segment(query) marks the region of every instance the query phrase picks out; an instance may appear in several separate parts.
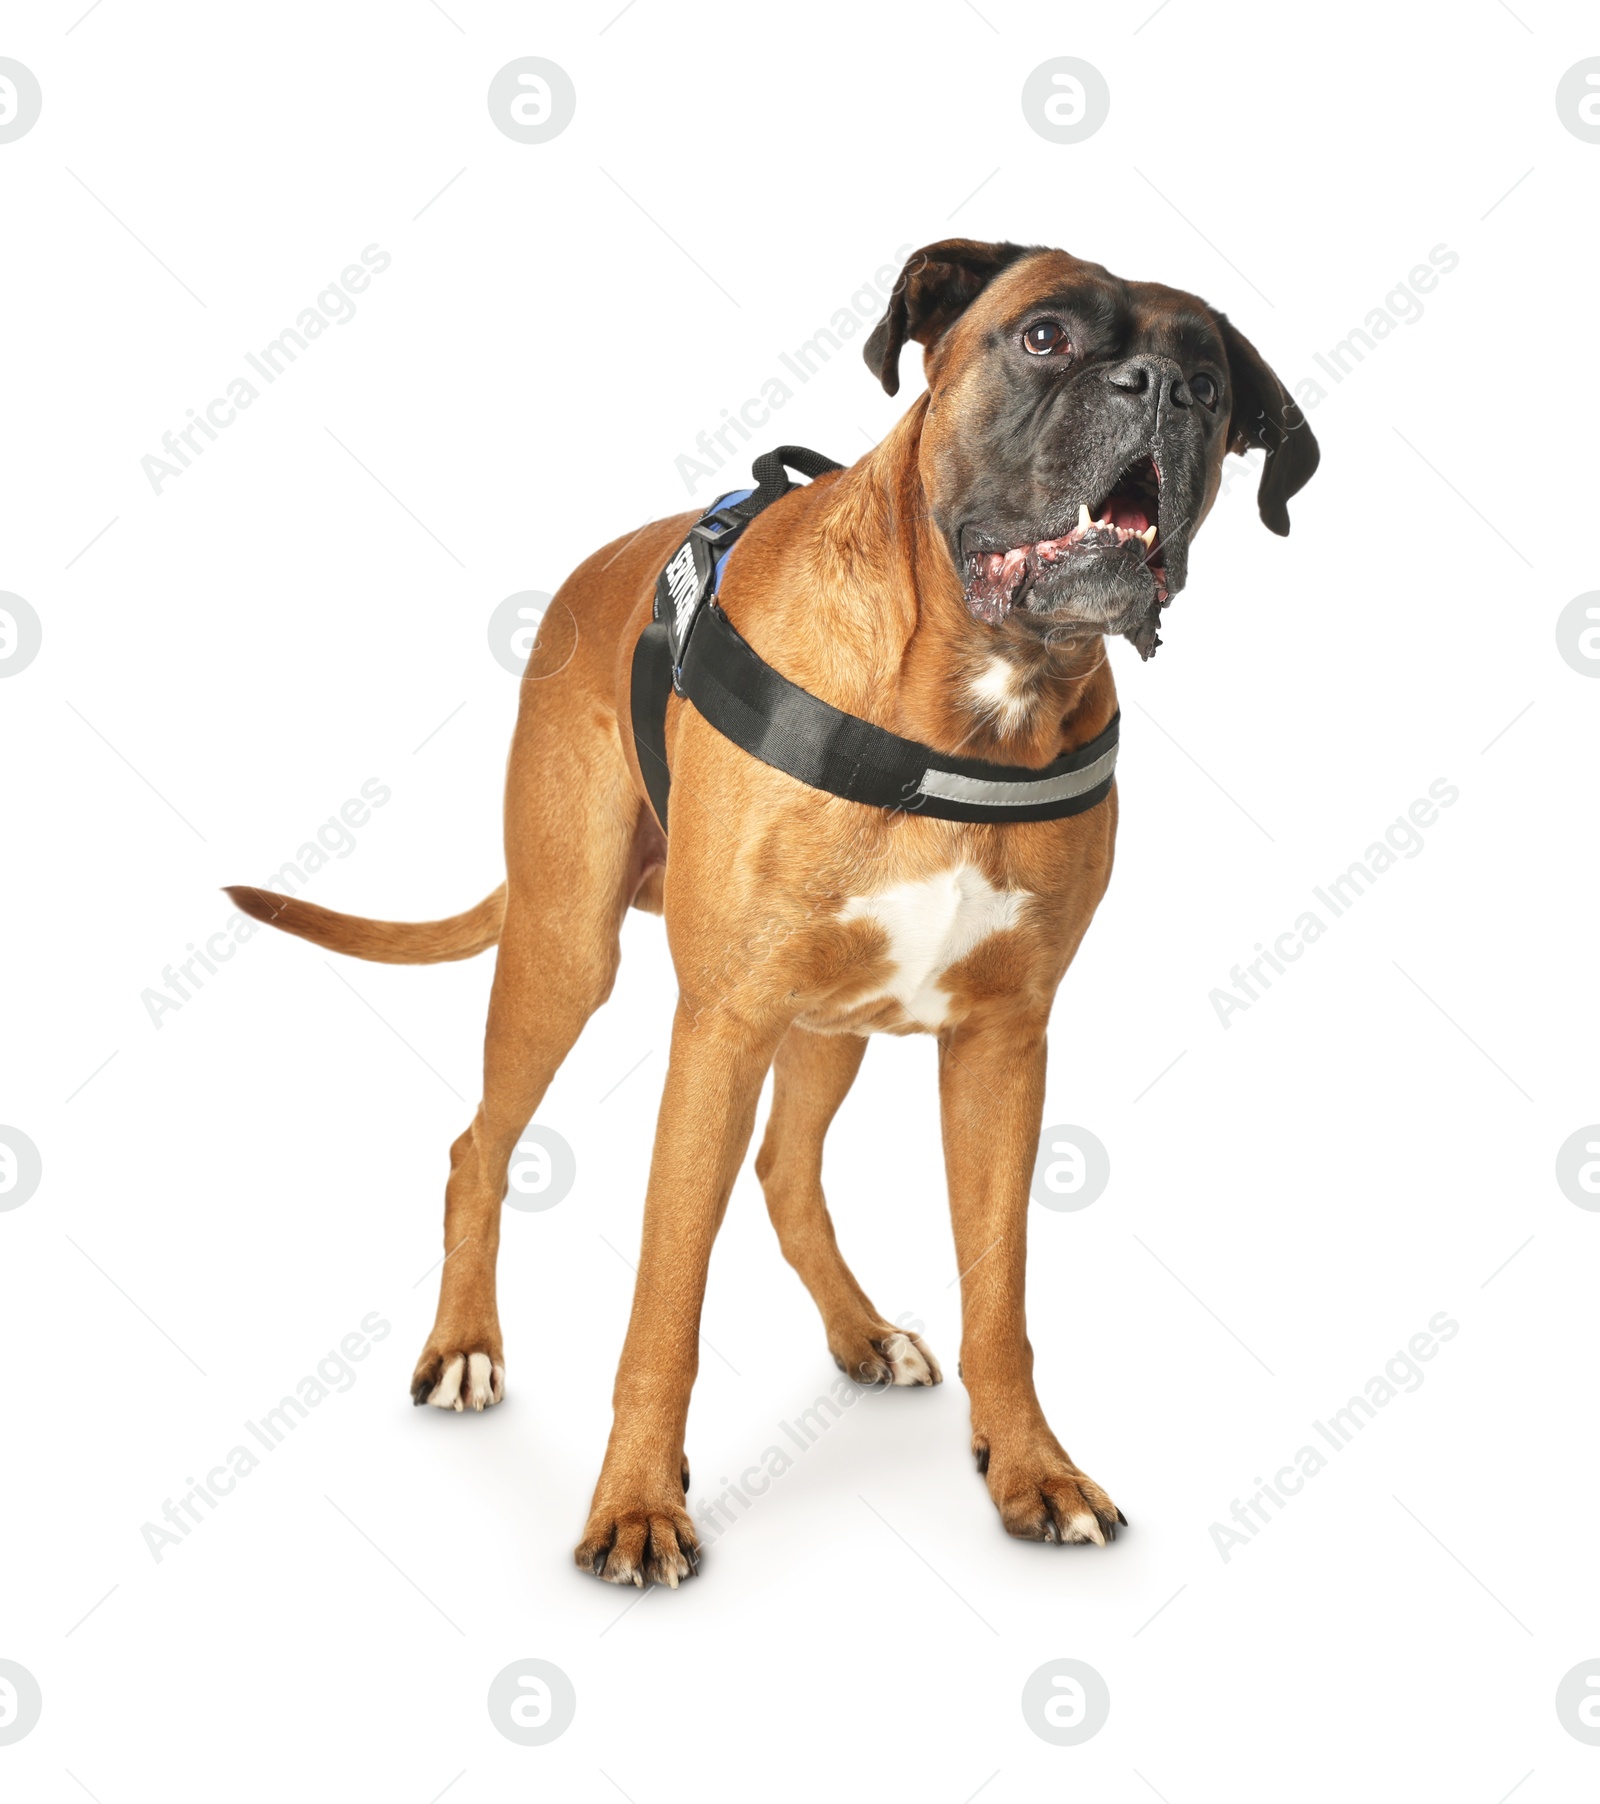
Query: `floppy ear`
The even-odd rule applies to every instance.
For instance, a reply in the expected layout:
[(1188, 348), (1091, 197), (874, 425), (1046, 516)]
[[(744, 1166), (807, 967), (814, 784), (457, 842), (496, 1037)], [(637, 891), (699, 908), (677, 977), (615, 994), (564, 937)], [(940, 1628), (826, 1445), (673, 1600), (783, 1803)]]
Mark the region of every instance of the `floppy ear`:
[(1291, 528), (1286, 502), (1308, 482), (1318, 466), (1321, 452), (1298, 404), (1252, 344), (1222, 314), (1217, 314), (1230, 367), (1233, 401), (1228, 449), (1239, 454), (1257, 446), (1266, 449), (1266, 459), (1258, 490), (1258, 509), (1263, 522), (1275, 533), (1285, 537)]
[(1025, 248), (1014, 244), (951, 239), (922, 248), (907, 261), (892, 292), (888, 309), (863, 346), (863, 359), (891, 397), (899, 388), (898, 359), (908, 337), (930, 348), (977, 297), (995, 275), (1025, 253)]

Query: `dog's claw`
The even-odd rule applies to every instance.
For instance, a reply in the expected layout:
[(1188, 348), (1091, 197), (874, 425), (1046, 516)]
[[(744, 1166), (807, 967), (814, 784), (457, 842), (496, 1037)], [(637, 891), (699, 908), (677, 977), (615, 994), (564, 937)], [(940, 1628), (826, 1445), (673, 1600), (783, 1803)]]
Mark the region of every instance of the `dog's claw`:
[(1007, 1532), (1017, 1538), (1056, 1544), (1092, 1544), (1103, 1548), (1115, 1539), (1118, 1522), (1126, 1523), (1119, 1509), (1095, 1482), (1058, 1455), (1041, 1460), (1041, 1464), (983, 1461), (989, 1449), (986, 1443), (979, 1450), (980, 1466), (986, 1464), (989, 1487)]
[(872, 1343), (873, 1349), (885, 1363), (890, 1381), (895, 1386), (919, 1386), (938, 1385), (942, 1380), (942, 1374), (937, 1360), (919, 1336), (903, 1331), (898, 1331)]
[(658, 1583), (676, 1590), (680, 1582), (698, 1572), (697, 1549), (692, 1523), (680, 1504), (665, 1503), (659, 1507), (612, 1511), (599, 1508), (591, 1517), (590, 1531), (575, 1551), (576, 1564), (606, 1582), (643, 1588)]
[(410, 1387), (413, 1405), (427, 1404), (459, 1413), (469, 1410), (478, 1412), (503, 1400), (505, 1371), (499, 1355), (484, 1348), (445, 1352), (429, 1346), (417, 1364)]
[(836, 1327), (830, 1331), (829, 1350), (835, 1365), (856, 1383), (868, 1388), (891, 1387), (921, 1387), (939, 1384), (943, 1379), (938, 1360), (918, 1334), (882, 1323), (863, 1326)]

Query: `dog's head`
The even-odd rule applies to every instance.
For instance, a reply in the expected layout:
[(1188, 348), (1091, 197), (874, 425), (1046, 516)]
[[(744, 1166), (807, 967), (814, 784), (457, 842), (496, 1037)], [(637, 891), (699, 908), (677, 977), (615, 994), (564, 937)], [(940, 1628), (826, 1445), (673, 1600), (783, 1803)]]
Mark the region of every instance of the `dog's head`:
[(897, 393), (899, 353), (908, 338), (924, 345), (929, 398), (920, 454), (922, 485), (975, 617), (1003, 631), (1060, 639), (1123, 632), (1147, 658), (1156, 648), (1159, 614), (1186, 580), (1189, 543), (1217, 496), (1225, 454), (1265, 449), (1257, 502), (1262, 521), (1277, 534), (1289, 533), (1287, 502), (1317, 469), (1319, 448), (1299, 408), (1250, 342), (1221, 314), (1191, 295), (1152, 283), (1122, 281), (1100, 266), (1056, 250), (948, 239), (911, 257), (863, 354), (889, 394)]

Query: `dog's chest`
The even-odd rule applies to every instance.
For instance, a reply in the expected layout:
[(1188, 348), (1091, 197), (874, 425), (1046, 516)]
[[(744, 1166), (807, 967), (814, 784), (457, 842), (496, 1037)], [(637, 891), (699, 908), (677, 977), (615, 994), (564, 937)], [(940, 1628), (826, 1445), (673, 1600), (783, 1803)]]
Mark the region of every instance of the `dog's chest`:
[(848, 900), (838, 917), (841, 922), (870, 921), (882, 930), (886, 944), (883, 955), (889, 967), (879, 988), (858, 1001), (866, 1005), (890, 999), (915, 1025), (935, 1031), (947, 1022), (953, 997), (941, 984), (944, 974), (992, 936), (1018, 925), (1029, 892), (996, 888), (975, 866), (960, 864), (937, 874)]

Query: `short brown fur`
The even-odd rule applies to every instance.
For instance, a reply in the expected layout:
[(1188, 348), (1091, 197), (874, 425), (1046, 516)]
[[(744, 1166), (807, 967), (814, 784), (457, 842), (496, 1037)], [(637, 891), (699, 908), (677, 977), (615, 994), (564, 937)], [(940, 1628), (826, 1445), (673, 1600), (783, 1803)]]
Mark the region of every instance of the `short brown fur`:
[[(436, 1399), (455, 1362), (483, 1354), (493, 1374), (488, 1395), (457, 1396), (479, 1407), (501, 1395), (504, 1353), (494, 1285), (499, 1219), (510, 1153), (587, 1018), (609, 995), (627, 907), (661, 909), (681, 991), (645, 1207), (638, 1281), (614, 1394), (614, 1425), (576, 1560), (606, 1580), (675, 1584), (695, 1568), (698, 1544), (685, 1502), (684, 1439), (709, 1255), (749, 1142), (764, 1076), (776, 1072), (771, 1114), (756, 1166), (784, 1254), (816, 1299), (835, 1360), (866, 1382), (891, 1376), (894, 1355), (937, 1382), (932, 1352), (897, 1329), (862, 1291), (840, 1253), (821, 1187), (822, 1140), (859, 1067), (867, 1033), (923, 1031), (884, 990), (890, 948), (872, 919), (840, 919), (846, 901), (970, 865), (996, 890), (1028, 893), (1020, 918), (943, 973), (947, 1012), (938, 1030), (940, 1107), (962, 1302), (961, 1374), (971, 1399), (972, 1448), (1007, 1531), (1032, 1539), (1105, 1541), (1122, 1518), (1110, 1496), (1072, 1461), (1047, 1423), (1036, 1394), (1023, 1308), (1029, 1187), (1040, 1128), (1050, 1005), (1111, 877), (1117, 797), (1073, 818), (1027, 824), (965, 825), (870, 809), (812, 790), (744, 754), (677, 699), (669, 704), (670, 854), (648, 804), (630, 729), (630, 666), (659, 572), (696, 516), (685, 513), (614, 541), (579, 566), (554, 598), (523, 684), (506, 785), (506, 884), (464, 916), (414, 927), (358, 920), (252, 889), (230, 892), (254, 916), (353, 956), (411, 963), (465, 957), (499, 942), (486, 1036), (483, 1102), (451, 1151), (438, 1317), (417, 1364), (413, 1394)], [(983, 402), (983, 342), (1032, 284), (1043, 292), (1075, 259), (1050, 253), (1000, 257), (987, 288), (963, 271), (955, 316), (925, 331), (930, 388), (867, 457), (786, 496), (751, 525), (729, 563), (720, 602), (755, 650), (814, 696), (942, 751), (1037, 768), (1102, 733), (1118, 706), (1104, 640), (1097, 634), (1015, 651), (1029, 674), (1023, 717), (999, 721), (972, 702), (969, 685), (996, 653), (995, 631), (973, 617), (929, 498), (960, 458), (965, 422)], [(1206, 481), (1205, 506), (1216, 496), (1225, 433)]]

